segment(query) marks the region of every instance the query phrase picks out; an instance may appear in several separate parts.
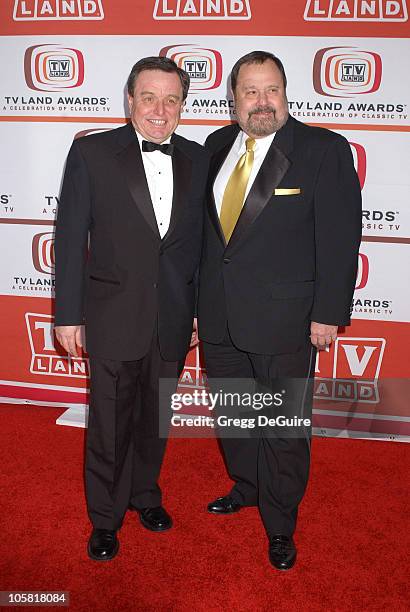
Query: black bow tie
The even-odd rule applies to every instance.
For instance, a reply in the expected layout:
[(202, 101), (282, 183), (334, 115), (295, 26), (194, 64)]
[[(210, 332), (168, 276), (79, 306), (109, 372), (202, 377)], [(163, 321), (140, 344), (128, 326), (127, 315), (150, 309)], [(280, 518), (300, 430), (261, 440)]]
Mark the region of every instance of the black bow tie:
[(165, 154), (172, 156), (172, 155), (174, 151), (174, 145), (172, 144), (159, 144), (152, 142), (144, 140), (142, 142), (142, 151), (147, 152), (152, 152), (157, 150)]

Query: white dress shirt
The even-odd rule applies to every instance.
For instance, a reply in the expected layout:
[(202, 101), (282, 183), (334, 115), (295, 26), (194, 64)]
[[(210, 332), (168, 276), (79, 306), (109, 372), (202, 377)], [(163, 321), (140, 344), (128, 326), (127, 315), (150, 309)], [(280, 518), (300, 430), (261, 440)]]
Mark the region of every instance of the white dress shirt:
[[(145, 139), (137, 132), (136, 132), (140, 146), (143, 164), (156, 219), (161, 238), (163, 238), (168, 230), (171, 216), (173, 195), (173, 178), (172, 157), (159, 151), (147, 152), (142, 151), (142, 141)], [(161, 144), (167, 144), (171, 141), (169, 138)]]
[[(250, 137), (241, 130), (238, 135), (232, 147), (215, 180), (213, 190), (216, 207), (219, 217), (221, 209), (224, 192), (229, 179), (236, 165), (240, 158), (246, 151), (245, 141)], [(246, 199), (256, 177), (263, 162), (276, 133), (276, 132), (265, 137), (256, 139), (256, 144), (254, 150), (254, 160), (245, 195)]]

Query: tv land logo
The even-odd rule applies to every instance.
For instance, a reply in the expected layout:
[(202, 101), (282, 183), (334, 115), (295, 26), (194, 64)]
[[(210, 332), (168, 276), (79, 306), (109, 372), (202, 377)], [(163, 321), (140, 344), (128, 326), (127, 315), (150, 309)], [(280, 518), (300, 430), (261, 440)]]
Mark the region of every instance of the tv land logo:
[(54, 274), (55, 268), (54, 236), (54, 234), (50, 232), (45, 232), (34, 235), (32, 242), (32, 259), (34, 268), (39, 272), (43, 274)]
[(359, 253), (358, 264), (358, 268), (356, 280), (355, 291), (360, 290), (366, 287), (369, 277), (369, 258), (364, 253)]
[(304, 13), (304, 20), (309, 21), (341, 21), (372, 22), (404, 22), (408, 20), (408, 13), (406, 0), (307, 0)]
[(28, 48), (25, 53), (24, 62), (24, 70), (26, 83), (31, 89), (39, 91), (60, 91), (81, 86), (84, 81), (84, 59), (83, 54), (79, 50), (72, 48), (65, 48), (58, 45), (47, 44), (43, 45), (36, 45)]
[(374, 52), (358, 49), (354, 47), (330, 47), (321, 49), (316, 53), (313, 64), (313, 85), (316, 92), (322, 95), (333, 97), (352, 97), (359, 95), (373, 93), (379, 89), (382, 75), (382, 61), (380, 55)]
[(250, 0), (156, 0), (153, 11), (153, 18), (156, 20), (251, 20), (251, 16)]
[(104, 19), (102, 0), (14, 0), (13, 20), (18, 21), (60, 20), (100, 20)]
[(30, 372), (34, 374), (53, 376), (76, 378), (87, 378), (89, 375), (89, 366), (88, 359), (82, 357), (76, 358), (71, 356), (65, 352), (63, 348), (58, 345), (58, 353), (55, 345), (56, 342), (53, 330), (53, 316), (28, 312), (25, 316), (27, 330), (31, 351), (31, 355)]
[(200, 357), (199, 347), (197, 346), (189, 351), (185, 363), (184, 368), (181, 374), (178, 387), (184, 392), (190, 389), (206, 389), (207, 387), (205, 370), (203, 369)]
[(349, 141), (350, 146), (352, 151), (353, 159), (357, 175), (358, 175), (361, 190), (363, 189), (365, 182), (366, 178), (367, 166), (367, 158), (365, 148), (360, 144), (353, 142)]
[(191, 81), (190, 91), (200, 91), (213, 89), (219, 87), (222, 77), (222, 56), (217, 50), (199, 47), (195, 45), (183, 44), (180, 45), (163, 47), (158, 55), (167, 57), (175, 61), (178, 66), (183, 69), (189, 74)]
[(377, 384), (385, 350), (386, 340), (381, 338), (338, 337), (333, 346), (328, 351), (321, 351), (317, 353), (314, 387), (314, 398), (318, 400), (324, 400), (367, 403), (379, 403), (379, 394)]

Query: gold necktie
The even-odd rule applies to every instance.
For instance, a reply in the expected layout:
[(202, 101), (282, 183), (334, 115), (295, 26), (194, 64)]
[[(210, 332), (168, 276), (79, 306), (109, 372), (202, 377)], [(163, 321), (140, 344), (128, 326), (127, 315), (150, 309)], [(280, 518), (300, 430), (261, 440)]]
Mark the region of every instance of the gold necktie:
[(229, 179), (224, 192), (220, 215), (220, 221), (227, 244), (233, 232), (241, 211), (245, 197), (246, 190), (254, 160), (254, 149), (256, 141), (248, 137), (245, 143), (246, 147), (246, 152), (241, 156), (234, 169)]

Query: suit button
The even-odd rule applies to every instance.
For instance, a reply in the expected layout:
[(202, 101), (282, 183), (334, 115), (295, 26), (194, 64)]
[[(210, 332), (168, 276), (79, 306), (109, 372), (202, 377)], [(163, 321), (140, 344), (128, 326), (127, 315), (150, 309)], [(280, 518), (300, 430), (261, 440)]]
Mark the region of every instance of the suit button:
[(223, 261), (225, 264), (229, 264), (231, 261), (232, 260), (228, 258), (224, 258)]
[(153, 286), (155, 288), (159, 287), (158, 286), (158, 283), (154, 283)]

